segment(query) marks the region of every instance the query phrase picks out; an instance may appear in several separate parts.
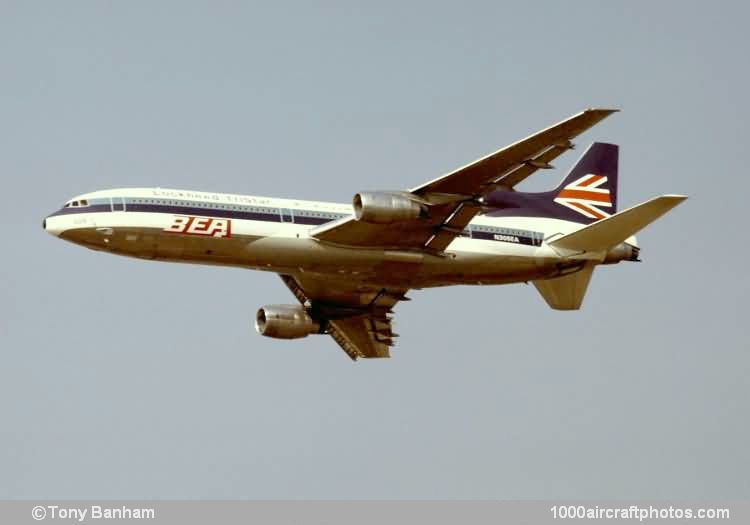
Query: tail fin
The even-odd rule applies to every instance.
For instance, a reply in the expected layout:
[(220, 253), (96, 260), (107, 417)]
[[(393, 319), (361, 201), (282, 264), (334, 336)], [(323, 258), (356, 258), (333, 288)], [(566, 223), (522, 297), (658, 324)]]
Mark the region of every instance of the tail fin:
[(489, 213), (490, 216), (528, 216), (556, 218), (585, 224), (589, 224), (617, 213), (617, 191), (619, 147), (613, 144), (594, 142), (584, 153), (556, 190), (538, 193), (519, 192), (500, 190), (487, 195), (485, 199), (488, 205), (496, 209)]
[(680, 195), (664, 195), (650, 200), (580, 229), (574, 232), (553, 240), (549, 243), (554, 247), (584, 251), (599, 251), (606, 250), (624, 241), (684, 201), (688, 197)]
[(572, 216), (562, 218), (588, 224), (617, 213), (617, 190), (619, 147), (613, 144), (595, 142), (586, 151), (559, 186), (551, 192), (553, 202), (560, 206), (559, 214), (569, 211), (573, 212)]

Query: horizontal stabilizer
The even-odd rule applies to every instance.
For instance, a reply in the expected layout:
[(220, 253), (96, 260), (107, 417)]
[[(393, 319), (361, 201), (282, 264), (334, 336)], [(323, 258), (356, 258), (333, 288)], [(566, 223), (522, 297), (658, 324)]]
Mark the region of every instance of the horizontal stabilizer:
[(601, 251), (606, 250), (626, 240), (685, 200), (687, 196), (677, 195), (664, 195), (650, 200), (591, 224), (581, 229), (549, 242), (553, 247), (579, 251)]
[(545, 280), (538, 280), (532, 281), (534, 285), (550, 307), (557, 310), (578, 310), (581, 305), (587, 289), (594, 268), (594, 264), (590, 262), (584, 265), (582, 269), (574, 273), (563, 276)]

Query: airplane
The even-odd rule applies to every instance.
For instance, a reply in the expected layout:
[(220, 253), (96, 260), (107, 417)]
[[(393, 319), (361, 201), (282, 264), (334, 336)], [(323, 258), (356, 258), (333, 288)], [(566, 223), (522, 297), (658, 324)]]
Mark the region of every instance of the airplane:
[(44, 220), (43, 227), (50, 234), (94, 250), (151, 260), (233, 266), (277, 273), (299, 303), (262, 306), (257, 312), (254, 325), (261, 335), (281, 339), (297, 339), (313, 334), (329, 334), (351, 359), (388, 357), (397, 335), (392, 329), (393, 309), (411, 290), (456, 285), (486, 285), (531, 282), (552, 309), (579, 310), (595, 266), (641, 260), (635, 234), (688, 198), (682, 195), (663, 195), (618, 212), (617, 191), (619, 146), (601, 142), (592, 143), (556, 189), (544, 192), (520, 192), (513, 188), (538, 170), (550, 169), (552, 161), (575, 146), (571, 140), (618, 110), (594, 107), (435, 179), (406, 191), (368, 191), (355, 194), (351, 205), (343, 204), (158, 188), (113, 189), (75, 196)]

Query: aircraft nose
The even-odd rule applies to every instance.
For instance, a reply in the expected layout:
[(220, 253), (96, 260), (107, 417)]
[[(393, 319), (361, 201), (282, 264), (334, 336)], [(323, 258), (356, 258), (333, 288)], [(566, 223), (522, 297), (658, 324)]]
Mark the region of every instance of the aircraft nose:
[(44, 230), (48, 233), (54, 236), (59, 236), (62, 231), (62, 226), (63, 226), (60, 222), (60, 217), (48, 216), (43, 219), (42, 225)]

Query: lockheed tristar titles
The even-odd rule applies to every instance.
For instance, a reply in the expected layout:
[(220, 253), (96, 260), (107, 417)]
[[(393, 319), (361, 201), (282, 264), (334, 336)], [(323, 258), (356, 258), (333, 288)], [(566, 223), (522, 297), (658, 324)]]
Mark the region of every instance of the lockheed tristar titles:
[(261, 335), (283, 339), (303, 338), (311, 334), (329, 334), (352, 359), (389, 357), (396, 335), (392, 330), (392, 312), (398, 301), (405, 301), (409, 290), (464, 284), (486, 285), (531, 282), (552, 309), (573, 310), (579, 309), (595, 266), (639, 260), (639, 248), (633, 235), (687, 198), (679, 195), (663, 195), (622, 211), (617, 211), (618, 145), (593, 142), (555, 190), (531, 193), (517, 191), (513, 188), (538, 170), (551, 168), (551, 161), (574, 147), (571, 140), (617, 110), (590, 109), (411, 190), (362, 192), (354, 195), (352, 205), (158, 188), (116, 189), (78, 195), (44, 220), (44, 228), (53, 235), (95, 250), (152, 260), (233, 266), (277, 273), (299, 303), (264, 306), (257, 311), (254, 324)]

